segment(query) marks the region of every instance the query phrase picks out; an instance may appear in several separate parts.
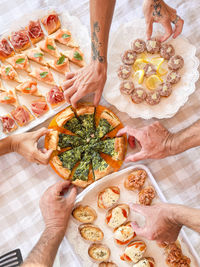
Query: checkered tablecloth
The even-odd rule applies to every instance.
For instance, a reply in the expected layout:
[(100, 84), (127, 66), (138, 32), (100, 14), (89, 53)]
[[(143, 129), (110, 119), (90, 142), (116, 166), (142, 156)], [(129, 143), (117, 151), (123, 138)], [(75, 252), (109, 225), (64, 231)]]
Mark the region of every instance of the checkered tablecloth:
[[(20, 156), (14, 153), (0, 157), (0, 255), (18, 247), (22, 250), (23, 257), (25, 258), (38, 239), (42, 231), (44, 226), (39, 207), (39, 199), (46, 188), (60, 179), (51, 169), (50, 166), (43, 166), (30, 163)], [(143, 162), (149, 167), (164, 194), (170, 203), (179, 203), (193, 207), (200, 208), (200, 147), (189, 150), (179, 155), (160, 160), (147, 160)], [(0, 0), (0, 34), (12, 23), (25, 13), (30, 12), (34, 9), (38, 9), (46, 6), (61, 5), (72, 14), (76, 16), (85, 24), (89, 27), (89, 4), (87, 0), (81, 0), (77, 1), (69, 0), (63, 0), (57, 1), (49, 0)], [(183, 34), (192, 43), (197, 46), (197, 56), (200, 57), (200, 6), (198, 0), (189, 1), (185, 0), (166, 0), (168, 4), (178, 9), (178, 14), (185, 19), (185, 23)], [(188, 101), (173, 118), (160, 121), (171, 131), (177, 131), (186, 127), (200, 118), (200, 82), (197, 82), (195, 94), (191, 95)], [(118, 0), (116, 6), (112, 25), (111, 32), (117, 29), (120, 24), (129, 21), (135, 17), (142, 17), (141, 1), (131, 0)], [(66, 240), (64, 240), (59, 250), (59, 255), (62, 267), (67, 266), (73, 267), (77, 266), (75, 258)], [(108, 106), (116, 113), (125, 125), (127, 124), (135, 127), (139, 127), (150, 124), (153, 120), (147, 121), (140, 119), (130, 119), (127, 114), (118, 112), (116, 108), (112, 107), (102, 99), (101, 104)], [(200, 255), (200, 235), (186, 228), (187, 234)], [(47, 121), (44, 125), (48, 125)]]

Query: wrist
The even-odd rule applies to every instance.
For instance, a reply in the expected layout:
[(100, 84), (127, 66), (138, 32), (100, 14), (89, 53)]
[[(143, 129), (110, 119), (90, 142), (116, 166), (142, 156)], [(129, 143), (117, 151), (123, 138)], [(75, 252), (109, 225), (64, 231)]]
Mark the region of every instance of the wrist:
[(10, 136), (6, 138), (6, 145), (7, 151), (8, 153), (13, 152), (15, 152), (15, 145), (16, 147), (15, 142), (15, 135), (11, 136)]
[(166, 146), (167, 156), (171, 156), (177, 154), (177, 149), (176, 144), (177, 146), (177, 142), (176, 138), (177, 140), (176, 134), (170, 133), (169, 134), (166, 140)]
[(171, 217), (171, 221), (175, 224), (181, 227), (182, 227), (183, 223), (181, 222), (181, 218), (180, 213), (182, 206), (180, 205), (172, 204), (170, 208)]
[(64, 235), (65, 235), (66, 229), (65, 227), (60, 227), (46, 226), (44, 232), (49, 235), (49, 237), (53, 238), (55, 237), (59, 237), (57, 238), (63, 239)]
[(94, 60), (92, 59), (91, 63), (94, 67), (94, 71), (95, 71), (99, 74), (104, 76), (107, 77), (107, 62), (102, 63), (97, 60)]

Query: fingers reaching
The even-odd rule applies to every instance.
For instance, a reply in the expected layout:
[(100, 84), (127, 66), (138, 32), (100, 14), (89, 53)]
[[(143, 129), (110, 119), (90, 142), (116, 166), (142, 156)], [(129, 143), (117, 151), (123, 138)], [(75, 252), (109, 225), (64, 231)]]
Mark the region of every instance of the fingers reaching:
[(43, 127), (38, 130), (34, 132), (34, 137), (36, 140), (37, 142), (39, 139), (39, 138), (48, 133), (50, 130), (44, 127)]
[(75, 82), (75, 78), (72, 79), (68, 80), (67, 80), (62, 84), (62, 88), (64, 91), (71, 87), (74, 83)]
[(75, 76), (75, 73), (71, 72), (67, 72), (65, 75), (66, 80), (71, 79)]
[(41, 164), (47, 165), (51, 156), (51, 155), (53, 151), (52, 149), (44, 151), (45, 150), (41, 151), (38, 149), (37, 150), (34, 154), (35, 154), (34, 157), (35, 160)]
[(77, 103), (81, 98), (85, 96), (85, 94), (84, 90), (80, 91), (81, 90), (77, 91), (76, 91), (70, 99), (71, 104), (75, 109), (77, 107)]
[(77, 87), (73, 86), (64, 91), (64, 95), (67, 102), (70, 103), (71, 103), (71, 99), (72, 95), (76, 92), (76, 88)]
[(133, 229), (136, 234), (137, 235), (144, 236), (145, 234), (145, 228), (138, 227), (140, 226), (136, 223), (138, 222), (133, 221), (135, 222), (131, 222), (131, 225)]
[(175, 25), (174, 33), (172, 37), (175, 39), (175, 38), (181, 34), (183, 28), (184, 22), (184, 20), (180, 18), (176, 24)]
[(77, 194), (77, 190), (75, 186), (73, 186), (69, 194), (66, 199), (66, 202), (72, 206), (74, 204)]
[(143, 160), (147, 158), (145, 153), (141, 150), (141, 151), (132, 155), (130, 155), (125, 158), (125, 162), (133, 162)]
[(69, 185), (70, 187), (70, 182), (69, 180), (67, 181), (62, 181), (58, 182), (50, 187), (49, 189), (50, 189), (53, 195), (60, 196), (63, 190), (68, 189)]
[(162, 24), (165, 29), (165, 33), (164, 36), (159, 40), (162, 42), (166, 41), (172, 34), (173, 33), (171, 23), (169, 20), (165, 20)]
[(137, 138), (138, 134), (138, 130), (130, 127), (131, 126), (127, 126), (123, 128), (118, 131), (117, 136), (122, 136), (120, 135), (127, 134), (133, 136)]
[(153, 21), (150, 21), (146, 23), (146, 32), (147, 40), (149, 40), (151, 38), (153, 29)]

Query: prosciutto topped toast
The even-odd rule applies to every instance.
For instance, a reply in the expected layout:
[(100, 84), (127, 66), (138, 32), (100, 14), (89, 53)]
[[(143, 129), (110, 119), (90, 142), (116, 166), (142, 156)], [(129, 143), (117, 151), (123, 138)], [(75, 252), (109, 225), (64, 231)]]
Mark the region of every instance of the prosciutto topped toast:
[(20, 84), (16, 87), (16, 91), (19, 93), (27, 95), (32, 95), (37, 96), (39, 97), (43, 95), (39, 92), (39, 91), (37, 87), (37, 82), (30, 79), (28, 79), (28, 80)]
[(60, 22), (58, 15), (54, 10), (53, 12), (52, 12), (43, 18), (42, 17), (41, 21), (45, 28), (48, 33), (48, 34), (52, 34), (53, 33), (59, 29), (61, 25)]
[(7, 134), (12, 132), (16, 130), (18, 128), (14, 120), (10, 115), (11, 114), (6, 114), (8, 115), (1, 116), (0, 119), (2, 123), (3, 128), (3, 132)]
[(41, 27), (39, 20), (35, 21), (30, 21), (28, 26), (26, 28), (27, 31), (30, 39), (33, 45), (34, 44), (38, 42), (42, 39), (44, 38), (44, 33)]
[(31, 103), (31, 109), (35, 116), (38, 117), (42, 116), (43, 115), (50, 110), (49, 109), (49, 108), (47, 103), (45, 99), (45, 97), (42, 97), (38, 100), (36, 100)]
[(7, 39), (3, 38), (0, 42), (0, 60), (4, 61), (6, 59), (13, 56), (15, 54), (14, 50), (10, 45)]
[(11, 111), (11, 114), (12, 116), (18, 124), (19, 126), (23, 126), (28, 124), (28, 123), (34, 119), (34, 118), (28, 109), (23, 105), (24, 106), (18, 106), (15, 110)]
[(30, 62), (29, 64), (28, 57), (24, 54), (17, 54), (7, 60), (15, 69), (23, 70), (27, 72), (30, 72), (31, 71), (30, 66)]
[(31, 44), (28, 36), (28, 32), (24, 29), (20, 30), (16, 32), (13, 32), (9, 37), (9, 39), (16, 52), (20, 52), (24, 50), (25, 50), (31, 46)]
[(47, 100), (49, 104), (50, 104), (52, 108), (56, 108), (56, 107), (61, 105), (65, 102), (64, 95), (63, 91), (62, 91), (61, 87), (59, 87), (55, 85), (55, 86), (50, 89), (48, 93), (47, 91)]
[(60, 43), (67, 46), (68, 47), (74, 48), (78, 48), (79, 46), (73, 39), (70, 31), (69, 31), (65, 29), (60, 29), (55, 33), (54, 38), (55, 40)]

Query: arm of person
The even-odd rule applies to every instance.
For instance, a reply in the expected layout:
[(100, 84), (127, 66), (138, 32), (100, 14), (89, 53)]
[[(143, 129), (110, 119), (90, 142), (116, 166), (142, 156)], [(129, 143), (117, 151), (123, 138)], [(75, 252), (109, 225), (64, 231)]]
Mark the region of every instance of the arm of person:
[(144, 237), (150, 240), (155, 240), (161, 243), (164, 242), (170, 243), (176, 241), (179, 233), (183, 225), (196, 231), (200, 233), (200, 210), (198, 209), (191, 208), (181, 205), (160, 203), (151, 206), (147, 206), (135, 204), (131, 204), (131, 209), (145, 216), (145, 224), (142, 228), (136, 222), (132, 222), (132, 226), (136, 234)]
[(180, 131), (176, 133), (172, 133), (167, 130), (163, 125), (158, 122), (154, 122), (154, 123), (148, 126), (141, 128), (135, 129), (128, 126), (125, 127), (118, 132), (118, 136), (122, 135), (126, 133), (129, 135), (129, 143), (132, 147), (132, 141), (135, 137), (137, 141), (138, 140), (141, 146), (141, 150), (137, 153), (133, 154), (127, 156), (125, 160), (128, 161), (136, 161), (150, 158), (151, 159), (158, 159), (177, 154), (194, 147), (200, 146), (200, 137), (199, 133), (200, 129), (200, 120), (199, 120), (187, 128)]
[(47, 190), (43, 195), (40, 202), (40, 206), (41, 210), (45, 223), (45, 229), (40, 238), (38, 242), (32, 250), (29, 255), (25, 261), (22, 265), (24, 267), (29, 267), (40, 266), (49, 267), (53, 266), (53, 264), (58, 249), (66, 231), (68, 223), (73, 206), (76, 196), (77, 192), (75, 187), (72, 188), (70, 192), (66, 198), (62, 195), (68, 190), (70, 183), (68, 180), (63, 182), (59, 182), (47, 189)]
[[(159, 38), (161, 42), (163, 42), (169, 38), (171, 36), (174, 38), (181, 34), (183, 28), (184, 20), (178, 16), (176, 10), (167, 5), (163, 0), (144, 0), (143, 6), (143, 10), (146, 22), (146, 27), (147, 25), (146, 31), (147, 39), (150, 39), (152, 34), (153, 28), (153, 23), (159, 23), (164, 27), (165, 31), (164, 35), (163, 36)], [(172, 23), (176, 26), (175, 27), (173, 31), (171, 23)]]
[(35, 162), (41, 164), (48, 164), (48, 162), (52, 152), (52, 150), (41, 149), (41, 150), (37, 148), (37, 143), (40, 137), (41, 137), (49, 132), (49, 130), (44, 127), (36, 131), (20, 134), (12, 135), (1, 140), (0, 141), (0, 156), (11, 152), (16, 152), (23, 156), (29, 161)]
[(90, 0), (90, 14), (91, 36), (91, 60), (89, 65), (77, 72), (71, 72), (66, 75), (66, 80), (63, 84), (62, 87), (65, 92), (65, 97), (68, 103), (71, 103), (73, 107), (76, 107), (78, 101), (83, 97), (91, 93), (94, 93), (94, 105), (97, 106), (100, 100), (106, 80), (107, 76), (107, 52), (109, 33), (111, 23), (114, 9), (115, 5), (115, 0)]

